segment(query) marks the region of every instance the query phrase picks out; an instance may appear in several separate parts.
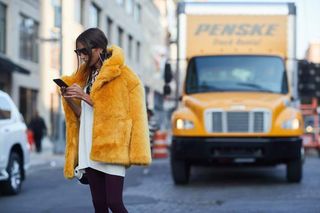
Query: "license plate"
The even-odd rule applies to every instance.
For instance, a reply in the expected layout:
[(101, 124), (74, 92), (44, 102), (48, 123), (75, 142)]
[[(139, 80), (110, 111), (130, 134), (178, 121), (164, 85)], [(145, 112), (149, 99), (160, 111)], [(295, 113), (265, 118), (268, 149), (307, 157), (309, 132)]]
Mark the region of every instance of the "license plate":
[(255, 162), (255, 158), (235, 158), (234, 161), (236, 163), (251, 163)]

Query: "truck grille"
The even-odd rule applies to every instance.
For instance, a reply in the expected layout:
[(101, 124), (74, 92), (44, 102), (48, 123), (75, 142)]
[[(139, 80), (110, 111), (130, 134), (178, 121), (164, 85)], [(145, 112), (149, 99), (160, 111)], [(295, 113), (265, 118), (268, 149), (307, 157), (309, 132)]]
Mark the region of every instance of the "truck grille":
[(269, 131), (271, 114), (268, 110), (239, 111), (234, 111), (212, 110), (207, 110), (205, 116), (206, 128), (208, 132), (219, 133), (263, 133)]
[(249, 130), (249, 113), (247, 112), (228, 112), (226, 113), (227, 121), (227, 132), (248, 132)]

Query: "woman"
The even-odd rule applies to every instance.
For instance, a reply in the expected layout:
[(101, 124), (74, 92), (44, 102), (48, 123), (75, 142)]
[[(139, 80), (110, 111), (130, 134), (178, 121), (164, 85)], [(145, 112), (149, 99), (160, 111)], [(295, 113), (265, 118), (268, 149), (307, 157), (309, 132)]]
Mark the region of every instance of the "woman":
[(147, 165), (151, 163), (151, 159), (148, 126), (143, 86), (137, 75), (126, 66), (122, 50), (117, 45), (107, 49), (108, 41), (103, 32), (97, 28), (90, 28), (79, 35), (76, 41), (76, 52), (78, 59), (84, 62), (73, 75), (61, 78), (70, 86), (61, 90), (66, 119), (66, 149), (64, 174), (66, 178), (73, 178), (75, 169), (86, 175), (90, 188), (95, 212), (108, 212), (108, 208), (115, 213), (127, 212), (122, 200), (122, 195), (125, 169), (131, 165)]

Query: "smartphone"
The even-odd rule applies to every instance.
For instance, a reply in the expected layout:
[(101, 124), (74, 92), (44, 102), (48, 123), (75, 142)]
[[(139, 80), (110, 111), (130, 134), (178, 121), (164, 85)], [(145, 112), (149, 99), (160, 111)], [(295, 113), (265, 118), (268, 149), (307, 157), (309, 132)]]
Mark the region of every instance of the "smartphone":
[(53, 79), (53, 80), (58, 86), (63, 87), (68, 87), (68, 85), (61, 79)]

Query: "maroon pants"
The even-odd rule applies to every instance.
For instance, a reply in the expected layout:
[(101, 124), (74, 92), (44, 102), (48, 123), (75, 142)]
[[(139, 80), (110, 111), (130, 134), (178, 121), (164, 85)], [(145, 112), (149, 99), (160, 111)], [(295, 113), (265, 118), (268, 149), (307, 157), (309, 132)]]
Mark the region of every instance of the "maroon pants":
[(122, 196), (123, 189), (124, 177), (113, 175), (107, 174), (96, 170), (91, 168), (85, 168), (86, 176), (88, 180), (91, 192), (93, 204), (95, 209), (95, 213), (108, 213), (110, 209), (114, 213), (126, 213), (128, 212), (125, 207), (123, 203)]

